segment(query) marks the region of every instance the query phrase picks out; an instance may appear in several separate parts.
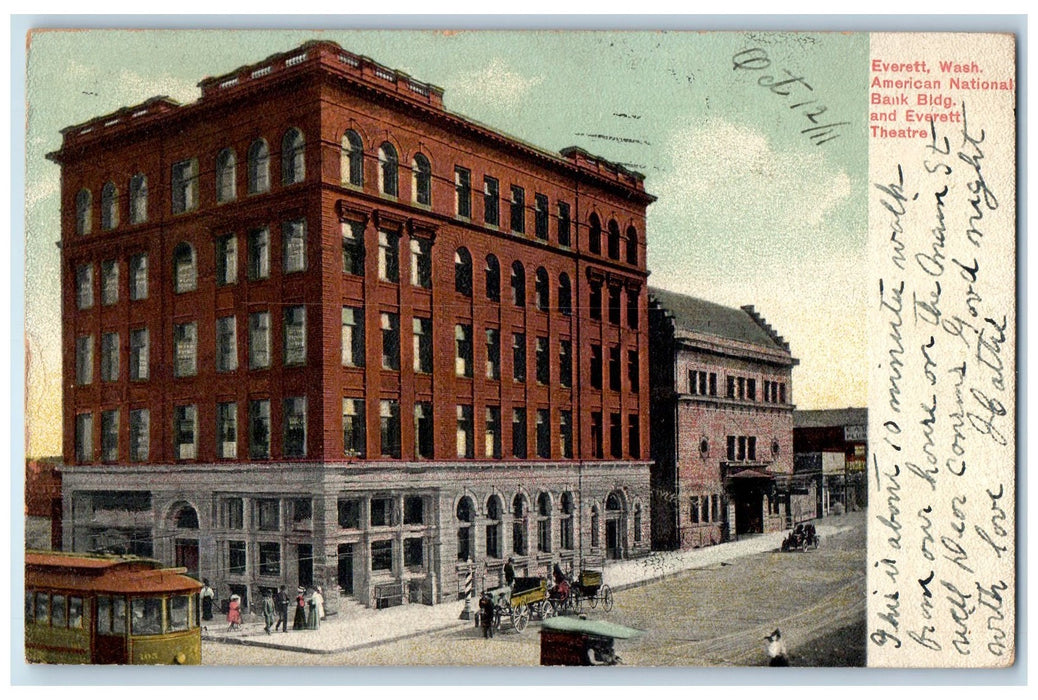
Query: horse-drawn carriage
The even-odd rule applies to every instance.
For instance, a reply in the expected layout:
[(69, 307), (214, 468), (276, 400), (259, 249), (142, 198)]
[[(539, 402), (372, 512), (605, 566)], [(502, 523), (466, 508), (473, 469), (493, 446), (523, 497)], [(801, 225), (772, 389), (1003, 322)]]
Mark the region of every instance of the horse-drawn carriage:
[(493, 603), (494, 619), (491, 625), (499, 630), (505, 622), (520, 633), (526, 628), (532, 616), (536, 616), (540, 619), (545, 619), (554, 615), (556, 611), (549, 600), (547, 581), (538, 577), (516, 577), (511, 586), (503, 586), (486, 591)]
[(603, 575), (601, 571), (583, 569), (572, 587), (575, 608), (579, 612), (585, 601), (593, 609), (601, 602), (605, 611), (608, 612), (612, 610), (614, 601), (612, 591), (608, 585), (603, 583)]

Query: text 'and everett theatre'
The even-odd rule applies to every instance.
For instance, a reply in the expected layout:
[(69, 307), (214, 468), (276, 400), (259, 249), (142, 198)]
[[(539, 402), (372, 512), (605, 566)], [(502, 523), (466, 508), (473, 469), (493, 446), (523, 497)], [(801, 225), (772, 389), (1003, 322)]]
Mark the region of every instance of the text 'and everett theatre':
[(201, 98), (184, 106), (162, 96), (64, 130), (62, 147), (49, 157), (62, 166), (63, 449), (59, 508), (43, 504), (65, 550), (148, 555), (211, 581), (222, 599), (236, 593), (247, 607), (278, 586), (324, 586), (326, 609), (455, 600), (471, 586), (496, 586), (510, 556), (518, 573), (534, 576), (671, 549), (711, 545), (745, 533), (775, 531), (823, 513), (820, 486), (795, 471), (791, 346), (751, 307), (733, 309), (648, 286), (646, 209), (653, 201), (640, 174), (572, 147), (553, 154), (445, 110), (441, 90), (321, 40), (200, 83)]

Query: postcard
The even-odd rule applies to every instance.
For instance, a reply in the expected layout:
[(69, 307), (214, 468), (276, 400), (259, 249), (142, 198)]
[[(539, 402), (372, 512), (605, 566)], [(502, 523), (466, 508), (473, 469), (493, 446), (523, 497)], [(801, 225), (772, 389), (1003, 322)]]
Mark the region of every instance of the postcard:
[(1015, 663), (1016, 633), (1016, 39), (1012, 34), (719, 31), (68, 30), (32, 30), (27, 37), (25, 606), (20, 618), (27, 664), (264, 666), (1009, 667)]

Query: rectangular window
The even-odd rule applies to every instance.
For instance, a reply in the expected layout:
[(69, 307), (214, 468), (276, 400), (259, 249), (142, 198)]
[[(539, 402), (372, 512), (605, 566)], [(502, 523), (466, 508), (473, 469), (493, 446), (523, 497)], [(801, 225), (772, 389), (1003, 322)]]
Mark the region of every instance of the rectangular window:
[(700, 509), (699, 507), (700, 503), (698, 495), (690, 498), (690, 521), (693, 525), (699, 523), (700, 517)]
[(608, 291), (609, 303), (609, 322), (618, 326), (621, 321), (621, 291), (620, 287), (614, 286), (610, 286)]
[(93, 265), (82, 265), (77, 267), (76, 279), (77, 301), (77, 308), (82, 310), (90, 308), (94, 305), (93, 272)]
[(549, 339), (546, 337), (538, 337), (536, 340), (535, 357), (536, 371), (536, 380), (538, 384), (545, 385), (550, 383)]
[(291, 397), (283, 400), (283, 453), (285, 457), (292, 458), (306, 457), (307, 425), (307, 402), (306, 397)]
[(621, 387), (621, 369), (620, 350), (619, 346), (613, 346), (609, 348), (609, 386), (611, 391), (620, 391)]
[(174, 415), (174, 451), (177, 460), (196, 459), (197, 437), (197, 411), (195, 405), (175, 406)]
[(432, 332), (432, 319), (416, 317), (412, 319), (413, 331), (413, 368), (416, 373), (431, 374), (433, 363)]
[(500, 379), (500, 335), (498, 329), (488, 328), (486, 331), (486, 362), (485, 373), (487, 379), (496, 380)]
[(559, 378), (560, 386), (565, 387), (572, 387), (572, 342), (568, 339), (560, 339), (559, 358)]
[(238, 367), (237, 345), (236, 334), (236, 320), (234, 316), (217, 318), (216, 325), (216, 368), (218, 372), (235, 371)]
[(343, 366), (356, 367), (364, 367), (364, 317), (362, 308), (343, 306), (341, 314), (342, 321), (341, 330), (341, 356)]
[(104, 382), (113, 382), (118, 381), (120, 366), (119, 357), (120, 345), (118, 333), (104, 333), (101, 337), (101, 380)]
[(737, 377), (737, 397), (741, 400), (746, 398), (746, 381), (744, 377)]
[(718, 494), (712, 494), (710, 498), (711, 498), (711, 512), (712, 512), (714, 521), (720, 521), (719, 498)]
[(134, 462), (146, 461), (149, 457), (150, 437), (150, 414), (149, 409), (136, 409), (129, 412), (129, 438), (130, 460)]
[(382, 345), (382, 369), (398, 371), (400, 354), (399, 339), (399, 315), (392, 313), (381, 313), (380, 317), (381, 323)]
[(262, 369), (270, 366), (270, 313), (265, 311), (250, 314), (249, 321), (249, 347), (250, 369)]
[(538, 458), (547, 459), (551, 458), (550, 433), (550, 413), (548, 409), (537, 409), (536, 414), (536, 451)]
[(259, 542), (259, 574), (265, 576), (281, 576), (281, 559), (280, 544), (276, 542)]
[(632, 329), (637, 329), (639, 325), (639, 295), (637, 291), (629, 290), (627, 293), (627, 319), (628, 327)]
[(512, 414), (512, 454), (514, 458), (525, 459), (527, 456), (527, 433), (526, 408), (514, 408)]
[(638, 392), (640, 385), (640, 369), (637, 350), (628, 350), (628, 383), (630, 392)]
[(622, 435), (621, 415), (618, 413), (610, 413), (610, 453), (613, 458), (620, 458), (622, 455), (622, 447), (621, 443)]
[(497, 179), (489, 176), (484, 176), (484, 220), (487, 225), (497, 227), (500, 223), (499, 200), (500, 195), (499, 190), (499, 183)]
[(115, 462), (118, 458), (119, 414), (119, 410), (110, 410), (108, 411), (103, 411), (101, 417), (101, 460), (107, 462)]
[(746, 395), (747, 399), (752, 401), (756, 401), (756, 380), (753, 378), (747, 378), (746, 383)]
[(423, 566), (423, 540), (420, 536), (413, 538), (405, 538), (403, 541), (404, 553), (404, 566), (410, 568), (419, 568)]
[(118, 302), (119, 290), (119, 269), (118, 262), (114, 260), (103, 261), (101, 268), (101, 304), (107, 306), (113, 305)]
[(268, 459), (270, 455), (271, 434), (270, 429), (270, 403), (268, 399), (249, 401), (249, 453), (251, 459)]
[(473, 375), (473, 357), (472, 326), (465, 324), (455, 324), (455, 374), (459, 377), (471, 378)]
[(248, 233), (248, 266), (250, 279), (255, 280), (268, 278), (270, 273), (269, 264), (270, 253), (269, 236), (269, 228), (253, 229)]
[(420, 459), (428, 459), (433, 458), (434, 431), (432, 403), (428, 402), (416, 402), (414, 408), (415, 432), (415, 458)]
[(392, 554), (393, 544), (392, 540), (380, 541), (372, 542), (370, 547), (371, 553), (371, 571), (392, 571)]
[(629, 414), (628, 427), (628, 443), (629, 455), (635, 459), (640, 459), (640, 428), (638, 414)]
[(549, 203), (546, 195), (537, 193), (535, 196), (535, 236), (539, 239), (544, 240), (548, 240)]
[(216, 404), (216, 450), (218, 458), (230, 459), (237, 458), (237, 406), (235, 402), (221, 402)]
[(354, 222), (342, 221), (341, 226), (343, 265), (342, 269), (344, 274), (359, 275), (364, 275), (363, 263), (364, 259), (364, 228), (362, 224)]
[(93, 336), (79, 336), (76, 340), (76, 381), (78, 385), (88, 385), (92, 383), (93, 373)]
[(363, 399), (353, 398), (344, 398), (342, 404), (344, 455), (363, 457), (366, 451), (365, 406)]
[(523, 383), (526, 381), (526, 347), (525, 334), (521, 333), (513, 333), (513, 381)]
[(197, 322), (192, 322), (184, 324), (175, 324), (174, 329), (174, 377), (194, 376), (197, 372)]
[(395, 400), (381, 400), (380, 408), (381, 456), (399, 458), (401, 454), (400, 437), (400, 413), (399, 402)]
[(280, 528), (280, 501), (277, 499), (260, 499), (256, 501), (256, 528), (262, 531), (278, 531)]
[(747, 453), (746, 449), (747, 445), (747, 441), (745, 436), (737, 436), (737, 460), (741, 461), (745, 461), (747, 458)]
[(571, 226), (570, 211), (570, 205), (565, 202), (558, 202), (558, 242), (561, 247), (571, 247), (571, 235), (570, 230)]
[(525, 194), (523, 188), (512, 184), (511, 189), (510, 216), (510, 223), (512, 232), (517, 233), (525, 233)]
[(379, 247), (379, 280), (394, 283), (399, 282), (399, 235), (393, 232), (380, 230), (378, 235)]
[(603, 365), (602, 349), (600, 345), (591, 344), (590, 367), (590, 379), (592, 388), (602, 389), (602, 375)]
[(240, 530), (244, 528), (244, 502), (242, 498), (238, 497), (225, 498), (221, 503), (222, 513), (222, 522), (227, 529)]
[(591, 434), (592, 448), (594, 457), (601, 459), (604, 455), (603, 448), (603, 425), (601, 412), (591, 412)]
[(456, 213), (459, 218), (471, 219), (471, 174), (469, 170), (456, 165), (455, 170), (456, 202)]
[(190, 159), (176, 163), (172, 167), (171, 183), (172, 191), (172, 214), (180, 213), (193, 210), (197, 207), (198, 199), (198, 168), (196, 159)]
[(458, 458), (472, 458), (474, 455), (474, 442), (473, 409), (471, 405), (456, 405), (457, 423), (456, 453)]
[(404, 510), (403, 521), (405, 525), (421, 525), (425, 523), (424, 514), (424, 500), (422, 496), (406, 496), (404, 499)]
[(75, 450), (77, 462), (88, 462), (93, 460), (93, 415), (90, 413), (83, 413), (76, 416)]
[(559, 428), (560, 440), (560, 453), (563, 458), (573, 458), (573, 436), (572, 413), (570, 410), (562, 410), (560, 413), (560, 424)]
[(246, 572), (246, 543), (242, 541), (228, 541), (228, 565), (229, 573), (233, 575), (244, 575)]
[(747, 459), (750, 461), (756, 461), (756, 437), (751, 436), (747, 438)]
[(392, 526), (396, 524), (394, 516), (393, 499), (384, 497), (375, 497), (370, 500), (370, 525), (373, 527), (385, 527)]
[(146, 299), (148, 295), (148, 257), (146, 253), (141, 253), (131, 257), (129, 267), (130, 299), (135, 301)]
[(783, 383), (779, 383), (779, 403), (786, 404), (786, 385)]
[(594, 320), (601, 320), (602, 308), (602, 294), (601, 285), (591, 281), (589, 289), (589, 310), (590, 318)]
[(306, 221), (302, 219), (286, 221), (282, 225), (283, 259), (283, 273), (289, 273), (305, 271), (307, 263), (306, 249), (307, 245)]
[(284, 309), (283, 361), (284, 365), (301, 365), (306, 363), (306, 308), (302, 306), (293, 306)]
[(735, 399), (736, 392), (735, 385), (736, 387), (735, 378), (732, 376), (726, 376), (726, 397), (731, 399)]
[(717, 373), (709, 373), (709, 396), (717, 396)]
[(501, 437), (502, 432), (500, 407), (496, 406), (488, 406), (485, 410), (485, 436), (484, 453), (487, 458), (500, 458), (502, 446)]
[(731, 435), (727, 437), (727, 461), (736, 461), (736, 437)]
[(432, 271), (431, 242), (425, 239), (412, 238), (410, 242), (411, 252), (411, 284), (416, 287), (427, 289), (431, 289), (432, 283)]
[(218, 285), (229, 285), (237, 282), (238, 261), (237, 250), (237, 239), (235, 235), (230, 234), (219, 237), (215, 242), (216, 272), (216, 280)]
[(338, 519), (339, 526), (344, 529), (361, 529), (361, 502), (357, 499), (341, 499), (337, 501)]

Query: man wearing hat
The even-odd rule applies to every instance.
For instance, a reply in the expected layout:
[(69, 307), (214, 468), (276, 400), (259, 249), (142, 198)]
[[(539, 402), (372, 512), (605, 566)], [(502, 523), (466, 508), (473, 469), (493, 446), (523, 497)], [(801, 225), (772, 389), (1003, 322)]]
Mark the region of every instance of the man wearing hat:
[(284, 585), (281, 585), (277, 594), (276, 600), (277, 622), (275, 626), (275, 631), (280, 629), (287, 634), (287, 624), (288, 610), (290, 599), (287, 593)]

